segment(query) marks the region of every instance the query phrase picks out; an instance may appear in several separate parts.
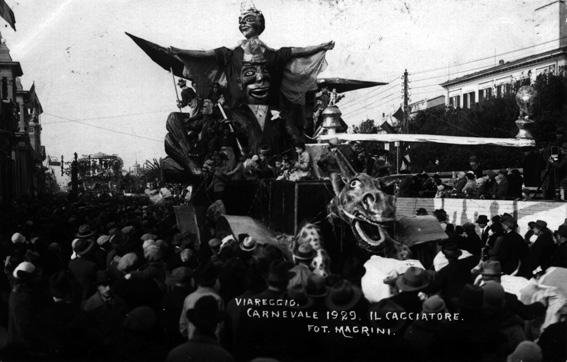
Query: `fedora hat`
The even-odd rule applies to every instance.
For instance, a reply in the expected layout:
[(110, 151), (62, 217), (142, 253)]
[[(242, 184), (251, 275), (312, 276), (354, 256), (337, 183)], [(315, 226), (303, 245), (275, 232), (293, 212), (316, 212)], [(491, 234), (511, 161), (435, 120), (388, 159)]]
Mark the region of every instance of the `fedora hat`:
[(82, 256), (88, 253), (92, 248), (94, 243), (93, 240), (89, 239), (79, 238), (80, 239), (76, 239), (76, 241), (73, 246), (73, 250), (77, 256)]
[(429, 273), (425, 270), (421, 268), (415, 267), (409, 267), (406, 272), (397, 278), (396, 282), (396, 286), (401, 290), (405, 292), (418, 291), (423, 289), (429, 285), (431, 280)]
[(501, 219), (501, 223), (510, 227), (516, 227), (516, 221), (514, 217), (511, 215), (506, 213), (502, 215)]
[(484, 276), (500, 276), (503, 274), (502, 271), (501, 263), (499, 261), (487, 260), (489, 261), (485, 261), (482, 265), (481, 274)]
[(78, 231), (75, 236), (78, 238), (87, 238), (92, 236), (95, 234), (94, 232), (88, 224), (84, 224), (80, 226), (79, 225)]
[(195, 325), (198, 329), (213, 330), (214, 332), (215, 325), (224, 319), (224, 313), (220, 310), (218, 302), (212, 295), (205, 295), (196, 300), (194, 307), (188, 310), (186, 314), (188, 320)]
[(452, 258), (457, 258), (461, 256), (462, 252), (458, 247), (457, 243), (453, 240), (448, 240), (450, 241), (445, 242), (442, 247), (442, 251), (445, 256), (449, 258), (454, 257)]
[(547, 223), (545, 221), (541, 220), (536, 220), (534, 224), (535, 224), (534, 227), (536, 227), (540, 229), (546, 229), (547, 227)]
[[(239, 246), (241, 250), (247, 252), (251, 252), (255, 250), (257, 246), (257, 244), (255, 240), (247, 234), (243, 234), (239, 235), (239, 237), (240, 241)], [(241, 238), (242, 235), (246, 235), (245, 236)]]
[(148, 233), (144, 233), (140, 238), (140, 240), (144, 242), (144, 241), (149, 240), (156, 240), (157, 238), (158, 237), (154, 234)]
[(441, 297), (437, 295), (433, 295), (425, 300), (422, 305), (422, 309), (424, 313), (442, 313), (446, 311), (446, 305), (444, 301)]
[(488, 224), (489, 221), (487, 216), (485, 215), (479, 215), (476, 220), (476, 223), (479, 224)]
[(325, 300), (325, 304), (329, 310), (337, 310), (339, 311), (348, 310), (352, 309), (360, 300), (362, 294), (361, 289), (346, 280), (342, 280), (330, 288), (329, 292)]
[(27, 261), (23, 261), (13, 270), (12, 275), (14, 278), (19, 279), (25, 279), (31, 277), (34, 273), (36, 269), (35, 265)]

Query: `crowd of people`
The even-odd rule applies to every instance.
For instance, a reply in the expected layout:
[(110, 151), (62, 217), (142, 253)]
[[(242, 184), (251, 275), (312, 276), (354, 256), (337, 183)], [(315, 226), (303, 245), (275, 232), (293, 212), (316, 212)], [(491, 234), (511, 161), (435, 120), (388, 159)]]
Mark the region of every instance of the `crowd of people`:
[[(235, 235), (223, 215), (224, 206), (219, 200), (208, 208), (200, 239), (178, 231), (171, 204), (152, 205), (146, 198), (84, 199), (72, 202), (61, 198), (17, 204), (0, 222), (1, 256), (4, 261), (1, 299), (2, 303), (0, 353), (2, 360), (247, 361), (260, 357), (278, 361), (408, 360), (417, 361), (562, 361), (566, 359), (567, 308), (560, 309), (558, 322), (545, 328), (542, 333), (534, 332), (546, 313), (546, 300), (524, 305), (515, 295), (506, 292), (500, 283), (501, 277), (512, 274), (534, 278), (551, 266), (567, 267), (567, 223), (552, 232), (541, 219), (534, 221), (528, 234), (521, 236), (515, 232), (516, 223), (511, 215), (489, 218), (481, 215), (475, 224), (451, 225), (442, 209), (433, 211), (450, 238), (436, 247), (447, 261), (443, 268), (436, 264), (428, 269), (413, 267), (388, 279), (393, 296), (370, 304), (362, 292), (360, 277), (337, 270), (325, 252), (325, 242), (316, 225), (307, 225), (295, 236), (277, 243), (256, 239), (246, 234)], [(270, 312), (280, 310), (269, 301), (283, 301), (291, 311), (307, 313), (356, 313), (356, 319), (343, 318), (312, 321), (300, 318), (252, 318), (241, 300), (252, 300), (257, 309)], [(326, 325), (330, 328), (368, 326), (390, 332), (364, 335), (346, 336), (340, 333), (313, 333), (308, 324)], [(371, 318), (389, 313), (394, 315), (429, 313), (460, 313), (460, 320), (423, 320)]]

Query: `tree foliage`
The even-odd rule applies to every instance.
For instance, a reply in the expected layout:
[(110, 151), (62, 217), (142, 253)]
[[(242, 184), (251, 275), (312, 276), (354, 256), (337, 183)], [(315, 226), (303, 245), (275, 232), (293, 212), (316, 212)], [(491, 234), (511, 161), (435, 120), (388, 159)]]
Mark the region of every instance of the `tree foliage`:
[[(487, 100), (468, 109), (439, 108), (426, 110), (419, 112), (409, 125), (410, 133), (459, 136), (508, 138), (514, 137), (517, 132), (517, 128), (514, 122), (518, 117), (519, 110), (515, 100), (515, 94), (518, 88), (526, 82), (520, 81), (515, 84), (511, 93), (501, 98), (495, 98)], [(475, 154), (485, 168), (496, 168), (521, 167), (524, 150), (506, 147), (490, 146), (466, 146), (426, 143), (412, 145), (411, 154), (413, 171), (432, 170), (435, 159), (439, 159), (439, 170), (462, 170), (468, 168), (468, 157)], [(565, 128), (567, 117), (567, 77), (546, 74), (538, 77), (536, 81), (532, 84), (538, 93), (534, 103), (532, 119), (536, 122), (532, 129), (532, 133), (539, 147), (544, 147), (555, 140), (556, 131), (560, 127)]]

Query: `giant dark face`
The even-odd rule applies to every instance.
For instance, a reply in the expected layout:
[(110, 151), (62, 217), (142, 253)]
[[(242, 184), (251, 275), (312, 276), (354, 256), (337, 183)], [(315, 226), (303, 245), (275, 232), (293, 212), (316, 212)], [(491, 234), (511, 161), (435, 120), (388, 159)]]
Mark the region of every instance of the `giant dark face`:
[(265, 23), (263, 15), (259, 11), (248, 10), (239, 17), (239, 29), (246, 39), (250, 39), (251, 37), (258, 36), (264, 31), (265, 27)]
[(267, 63), (263, 62), (244, 62), (241, 71), (241, 80), (242, 90), (247, 103), (250, 104), (268, 104), (270, 85), (270, 75), (267, 67)]

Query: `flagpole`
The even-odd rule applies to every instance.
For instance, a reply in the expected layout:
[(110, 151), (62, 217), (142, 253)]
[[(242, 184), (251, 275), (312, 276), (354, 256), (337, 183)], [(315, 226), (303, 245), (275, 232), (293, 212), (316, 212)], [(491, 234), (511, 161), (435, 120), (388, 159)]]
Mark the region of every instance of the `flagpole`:
[[(172, 67), (170, 67), (170, 71), (172, 78), (172, 80), (176, 96), (178, 102), (180, 102), (180, 100), (177, 88), (175, 82), (175, 76), (174, 76)], [(182, 112), (182, 108), (178, 105), (178, 108), (180, 112)]]

